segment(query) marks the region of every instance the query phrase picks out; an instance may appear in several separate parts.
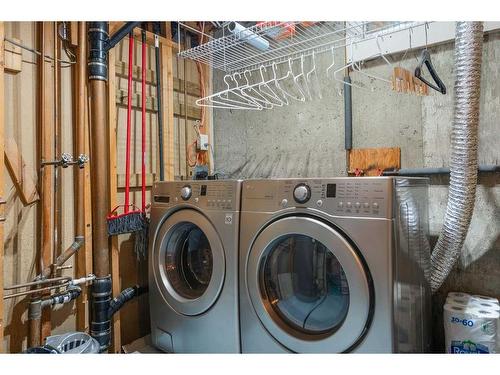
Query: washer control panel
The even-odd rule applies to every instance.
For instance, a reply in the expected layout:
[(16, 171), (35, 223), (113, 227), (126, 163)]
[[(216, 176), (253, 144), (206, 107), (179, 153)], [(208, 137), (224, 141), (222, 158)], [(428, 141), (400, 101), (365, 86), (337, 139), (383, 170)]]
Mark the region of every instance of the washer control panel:
[(344, 178), (316, 179), (287, 179), (265, 180), (248, 180), (243, 182), (242, 203), (242, 211), (270, 211), (295, 207), (300, 208), (312, 208), (323, 211), (331, 215), (344, 216), (379, 217), (392, 218), (392, 201), (393, 179), (389, 177), (375, 177), (371, 178), (359, 177), (346, 177)]
[(173, 206), (177, 204), (189, 204), (206, 209), (238, 211), (239, 207), (238, 203), (239, 201), (241, 181), (235, 180), (216, 180), (212, 181), (188, 181), (166, 182), (156, 182), (153, 187), (153, 206)]

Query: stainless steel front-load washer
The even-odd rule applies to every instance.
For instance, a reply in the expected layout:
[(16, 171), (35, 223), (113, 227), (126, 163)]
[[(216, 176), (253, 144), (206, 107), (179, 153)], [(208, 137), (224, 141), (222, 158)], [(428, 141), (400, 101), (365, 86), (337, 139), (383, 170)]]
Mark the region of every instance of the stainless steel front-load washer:
[(153, 185), (153, 201), (151, 210), (149, 274), (151, 325), (152, 342), (158, 348), (166, 352), (183, 353), (240, 353), (240, 343), (238, 319), (237, 256), (238, 246), (241, 181), (215, 180), (202, 181), (158, 182)]
[(363, 352), (380, 353), (429, 351), (430, 297), (428, 280), (429, 262), (428, 246), (422, 246), (427, 239), (427, 179), (382, 177), (348, 178), (255, 180), (244, 181), (242, 189), (240, 244), (240, 320), (242, 353), (275, 353), (279, 352), (322, 353)]

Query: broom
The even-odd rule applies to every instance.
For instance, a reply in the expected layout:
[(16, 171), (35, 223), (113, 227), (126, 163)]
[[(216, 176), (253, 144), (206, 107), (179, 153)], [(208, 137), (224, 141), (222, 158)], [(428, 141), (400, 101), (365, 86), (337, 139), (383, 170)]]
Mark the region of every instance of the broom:
[[(107, 224), (108, 234), (110, 236), (128, 233), (138, 232), (142, 231), (145, 225), (143, 211), (139, 210), (135, 206), (130, 204), (130, 154), (131, 132), (131, 117), (132, 107), (131, 103), (132, 95), (132, 78), (133, 56), (133, 48), (134, 42), (133, 35), (132, 32), (129, 36), (128, 75), (128, 107), (127, 111), (126, 158), (126, 170), (125, 193), (125, 205), (116, 207), (107, 215)], [(118, 210), (120, 207), (124, 207), (124, 213), (118, 215)], [(130, 211), (130, 207), (132, 207), (133, 211)], [(143, 182), (143, 190), (144, 188), (144, 180)], [(143, 199), (143, 206), (144, 204), (144, 197)]]
[(142, 200), (142, 227), (140, 231), (138, 231), (135, 237), (135, 250), (138, 261), (141, 257), (146, 260), (146, 250), (148, 246), (148, 240), (149, 222), (146, 215), (146, 162), (145, 158), (146, 146), (146, 34), (144, 30), (142, 32), (142, 62), (141, 66), (142, 72), (141, 92), (142, 96), (142, 131), (141, 174), (142, 182), (141, 186)]

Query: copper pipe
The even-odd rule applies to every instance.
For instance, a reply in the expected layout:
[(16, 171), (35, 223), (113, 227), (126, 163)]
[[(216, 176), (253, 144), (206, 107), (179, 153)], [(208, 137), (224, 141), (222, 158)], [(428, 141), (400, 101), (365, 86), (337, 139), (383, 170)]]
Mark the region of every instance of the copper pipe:
[[(85, 108), (86, 60), (86, 27), (85, 22), (78, 22), (78, 37), (77, 67), (75, 76), (77, 93), (76, 96), (76, 111), (75, 118), (76, 118), (74, 131), (75, 137), (75, 155), (85, 154)], [(75, 215), (75, 232), (77, 236), (85, 237), (85, 219), (84, 202), (85, 180), (85, 168), (79, 168), (76, 170), (75, 189), (76, 196)]]
[(49, 279), (40, 280), (36, 280), (36, 281), (19, 284), (4, 287), (4, 290), (10, 290), (22, 288), (44, 284), (57, 282), (62, 281), (71, 280), (71, 277), (67, 276), (60, 276), (62, 277), (57, 277)]
[[(37, 289), (33, 289), (21, 292), (11, 294), (7, 295), (4, 296), (3, 299), (7, 299), (28, 295), (37, 294), (41, 292), (48, 291), (59, 288), (68, 286), (72, 283), (69, 281), (64, 283), (63, 283), (46, 287)], [(36, 299), (40, 301), (40, 296), (37, 296)]]
[(64, 252), (57, 257), (53, 265), (46, 267), (41, 273), (37, 278), (44, 279), (48, 278), (51, 274), (55, 267), (60, 267), (79, 250), (84, 242), (84, 236), (77, 236), (71, 246), (67, 248)]
[(109, 195), (110, 191), (109, 174), (109, 162), (107, 110), (107, 90), (105, 80), (93, 79), (90, 82), (91, 110), (91, 155), (90, 159), (92, 178), (92, 211), (93, 245), (94, 250), (93, 263), (94, 273), (97, 278), (107, 277), (110, 273), (110, 263), (109, 244), (106, 218), (110, 209), (110, 202)]
[[(41, 342), (40, 332), (41, 330), (41, 314), (40, 317), (35, 317), (29, 316), (29, 328), (28, 343), (28, 347), (33, 347), (40, 346)], [(41, 304), (41, 300), (39, 300), (40, 302)]]

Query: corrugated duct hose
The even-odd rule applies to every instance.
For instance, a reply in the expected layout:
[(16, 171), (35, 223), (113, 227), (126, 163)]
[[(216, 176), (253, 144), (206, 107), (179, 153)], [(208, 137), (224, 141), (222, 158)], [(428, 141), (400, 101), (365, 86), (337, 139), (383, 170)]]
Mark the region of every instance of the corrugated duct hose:
[(430, 245), (427, 239), (421, 239), (422, 230), (418, 216), (418, 203), (412, 197), (403, 180), (399, 189), (398, 203), (406, 206), (403, 213), (404, 219), (401, 223), (410, 240), (422, 245), (420, 257), (422, 261), (423, 271), (430, 284), (433, 293), (439, 289), (451, 271), (460, 255), (467, 234), (474, 209), (477, 180), (478, 161), (477, 159), (481, 68), (483, 37), (483, 22), (456, 22), (455, 56), (455, 68), (456, 76), (454, 90), (455, 94), (454, 113), (451, 135), (451, 150), (449, 194), (443, 227), (435, 247), (431, 255), (431, 270), (427, 270), (425, 258), (430, 252)]
[(437, 243), (431, 255), (431, 288), (433, 292), (440, 288), (455, 264), (460, 255), (469, 227), (474, 208), (476, 191), (478, 160), (477, 156), (480, 97), (480, 88), (483, 36), (483, 22), (456, 22), (455, 67), (456, 76), (454, 89), (455, 93), (454, 118), (451, 135), (451, 144), (450, 179), (448, 201), (443, 226)]

